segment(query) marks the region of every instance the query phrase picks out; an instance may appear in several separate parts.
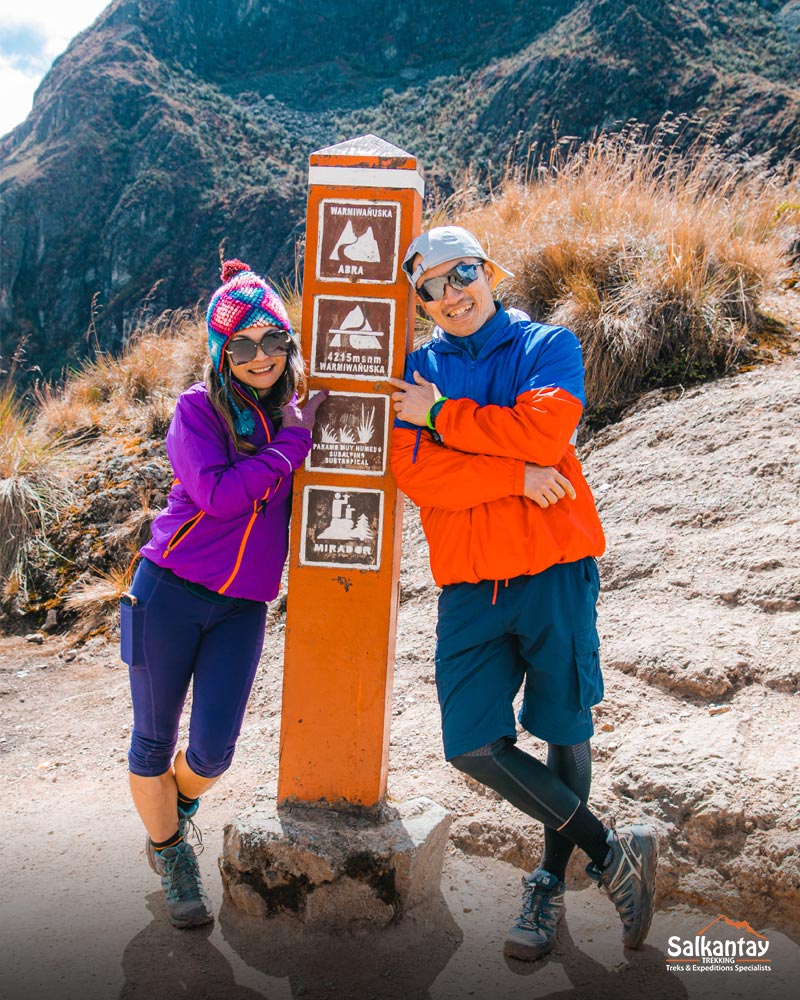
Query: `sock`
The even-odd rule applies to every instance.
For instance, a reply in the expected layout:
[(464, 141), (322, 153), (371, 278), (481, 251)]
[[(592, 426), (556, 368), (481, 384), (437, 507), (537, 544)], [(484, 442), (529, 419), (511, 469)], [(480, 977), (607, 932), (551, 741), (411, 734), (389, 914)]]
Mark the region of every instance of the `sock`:
[(551, 828), (544, 827), (544, 853), (539, 867), (558, 878), (559, 882), (565, 880), (567, 866), (574, 847), (574, 843)]
[[(586, 804), (590, 794), (592, 768), (590, 743), (588, 740), (576, 745), (559, 745), (548, 743), (546, 766), (552, 771)], [(540, 867), (555, 876), (561, 881), (565, 880), (568, 863), (575, 845), (572, 841), (551, 827), (544, 826), (544, 850)]]
[(560, 833), (568, 837), (581, 847), (590, 858), (601, 870), (604, 866), (610, 850), (606, 838), (608, 832), (601, 822), (593, 815), (585, 805), (580, 804), (570, 820), (561, 828)]
[(199, 797), (189, 798), (179, 791), (177, 801), (180, 812), (185, 816), (190, 816), (196, 811), (197, 805), (199, 802)]
[(162, 842), (156, 842), (151, 839), (151, 844), (156, 852), (160, 852), (167, 848), (174, 847), (183, 842), (184, 839), (177, 829), (174, 834), (166, 840)]

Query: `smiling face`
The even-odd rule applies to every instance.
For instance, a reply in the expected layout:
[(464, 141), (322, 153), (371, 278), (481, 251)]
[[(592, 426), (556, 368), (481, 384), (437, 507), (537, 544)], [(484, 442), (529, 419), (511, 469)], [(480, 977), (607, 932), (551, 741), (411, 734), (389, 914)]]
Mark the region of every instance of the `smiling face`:
[[(491, 288), (496, 274), (491, 263), (474, 257), (465, 257), (448, 261), (424, 271), (417, 283), (417, 287), (430, 278), (446, 275), (459, 263), (473, 264), (481, 263), (476, 280), (463, 289), (457, 289), (448, 283), (445, 287), (443, 297), (437, 301), (425, 302), (417, 295), (417, 301), (423, 309), (445, 332), (454, 336), (469, 336), (478, 330), (495, 315), (496, 309)], [(417, 265), (419, 257), (412, 262)]]
[[(287, 355), (283, 353), (272, 356), (265, 355), (259, 346), (253, 360), (237, 365), (233, 364), (230, 353), (226, 350), (226, 357), (232, 374), (239, 382), (256, 390), (259, 398), (264, 399), (284, 372), (287, 364)], [(284, 332), (278, 328), (264, 325), (237, 332), (231, 340), (243, 338), (259, 343), (268, 331)]]

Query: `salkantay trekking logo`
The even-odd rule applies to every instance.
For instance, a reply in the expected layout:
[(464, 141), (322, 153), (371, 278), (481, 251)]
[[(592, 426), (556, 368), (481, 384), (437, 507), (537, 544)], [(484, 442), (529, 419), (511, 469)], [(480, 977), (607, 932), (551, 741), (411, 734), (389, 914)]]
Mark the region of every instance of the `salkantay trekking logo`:
[(747, 921), (734, 921), (721, 914), (689, 940), (676, 935), (668, 938), (666, 960), (667, 970), (673, 972), (771, 972), (771, 963), (768, 956), (769, 940), (762, 934), (755, 931)]

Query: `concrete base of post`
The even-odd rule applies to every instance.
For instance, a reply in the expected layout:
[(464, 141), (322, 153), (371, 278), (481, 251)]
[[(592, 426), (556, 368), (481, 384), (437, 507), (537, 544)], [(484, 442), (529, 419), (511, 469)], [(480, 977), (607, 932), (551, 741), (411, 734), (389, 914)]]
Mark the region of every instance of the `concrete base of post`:
[(307, 803), (276, 804), (274, 799), (251, 807), (225, 827), (223, 849), (219, 864), (226, 894), (236, 907), (259, 918), (288, 913), (308, 926), (344, 929), (365, 926), (384, 926), (400, 918), (405, 912), (440, 893), (441, 874), (451, 815), (429, 798), (420, 797), (398, 805), (380, 805), (366, 810), (349, 804)]

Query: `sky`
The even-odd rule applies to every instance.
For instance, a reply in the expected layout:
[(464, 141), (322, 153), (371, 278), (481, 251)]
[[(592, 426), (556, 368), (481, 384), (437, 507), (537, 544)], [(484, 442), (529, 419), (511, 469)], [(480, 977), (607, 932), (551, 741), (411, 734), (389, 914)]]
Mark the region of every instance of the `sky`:
[(54, 59), (64, 51), (73, 37), (91, 24), (102, 10), (109, 4), (110, 0), (0, 0), (0, 135), (4, 135), (27, 117), (31, 109), (34, 91)]

